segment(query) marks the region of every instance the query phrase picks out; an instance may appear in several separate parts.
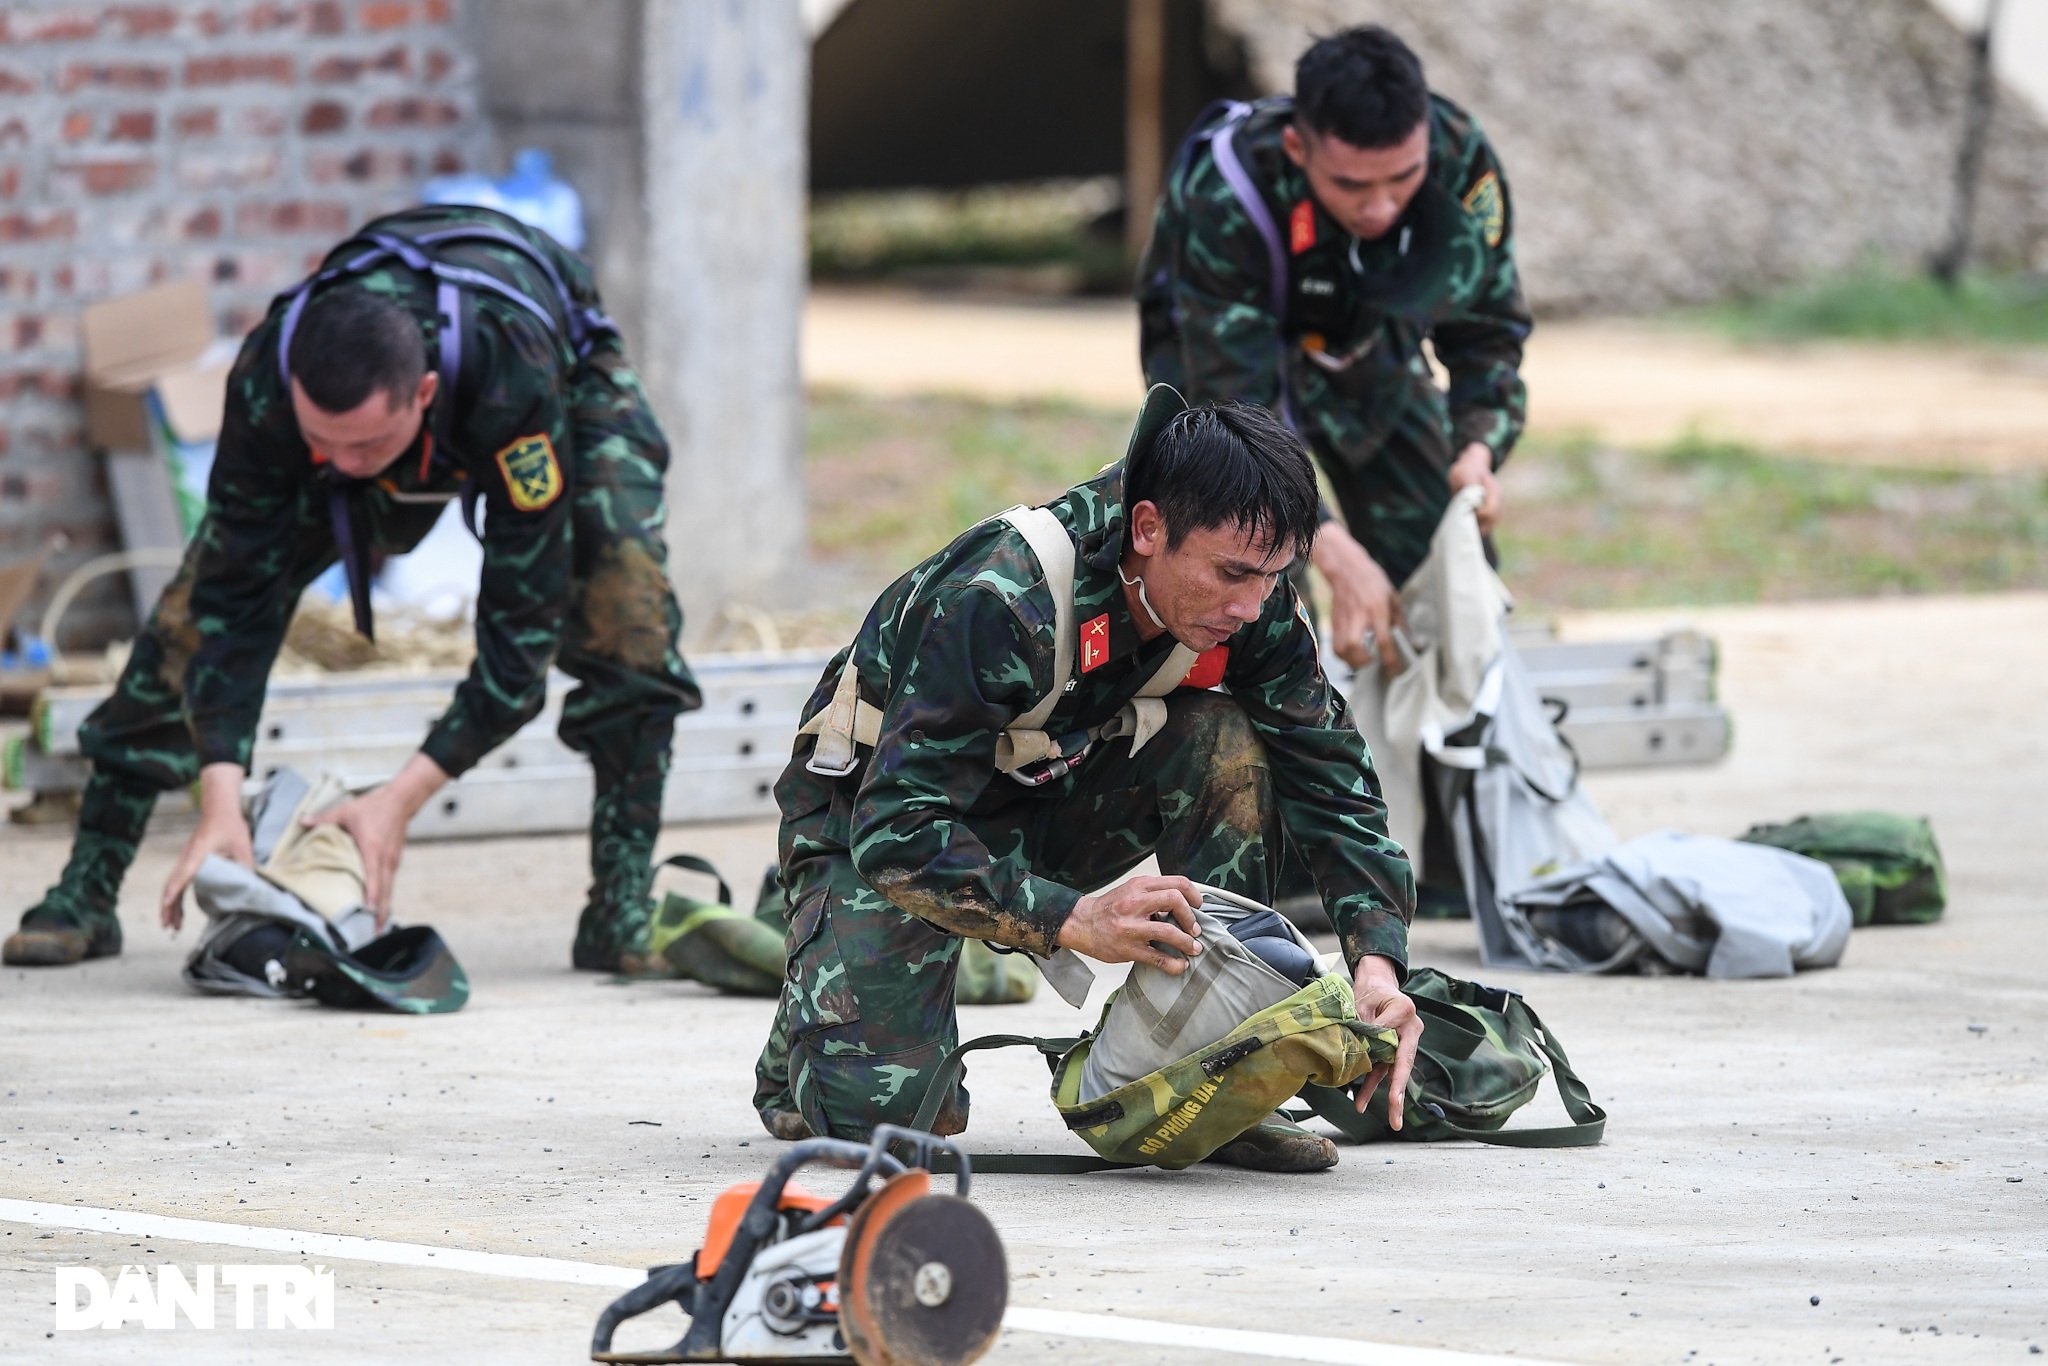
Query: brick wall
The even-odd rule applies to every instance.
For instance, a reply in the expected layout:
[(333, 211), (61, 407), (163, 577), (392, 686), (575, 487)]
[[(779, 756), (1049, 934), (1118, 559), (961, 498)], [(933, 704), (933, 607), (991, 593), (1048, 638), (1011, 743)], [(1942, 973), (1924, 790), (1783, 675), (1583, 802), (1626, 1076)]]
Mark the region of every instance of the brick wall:
[[(411, 202), (425, 176), (471, 166), (487, 144), (464, 10), (481, 0), (316, 0), (304, 3), (189, 2), (0, 6), (0, 565), (28, 554), (58, 531), (71, 542), (44, 575), (40, 598), (83, 559), (118, 547), (98, 459), (83, 447), (78, 406), (78, 310), (95, 300), (174, 278), (208, 280), (224, 331), (239, 334), (260, 318), (270, 297), (306, 272), (333, 242), (368, 217)], [(109, 582), (77, 608), (78, 641), (132, 631), (124, 586)]]

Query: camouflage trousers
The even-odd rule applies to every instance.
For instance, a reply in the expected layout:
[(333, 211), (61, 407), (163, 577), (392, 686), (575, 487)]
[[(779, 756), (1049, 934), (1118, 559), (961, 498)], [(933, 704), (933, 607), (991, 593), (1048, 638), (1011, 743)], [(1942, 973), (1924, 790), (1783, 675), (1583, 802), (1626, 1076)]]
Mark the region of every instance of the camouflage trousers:
[[(771, 1133), (788, 1134), (786, 1115), (799, 1114), (812, 1133), (865, 1141), (876, 1123), (910, 1123), (942, 1058), (958, 1043), (954, 985), (963, 940), (901, 910), (862, 881), (847, 850), (820, 837), (830, 810), (785, 822), (781, 835), (782, 872), (793, 905), (787, 977), (769, 1039), (757, 1064), (756, 1107)], [(993, 857), (1074, 888), (1093, 889), (1114, 880), (1154, 853), (1162, 870), (1270, 902), (1282, 835), (1264, 750), (1237, 704), (1220, 694), (1187, 692), (1170, 698), (1168, 723), (1133, 757), (1125, 740), (1104, 741), (1074, 774), (1039, 792), (1025, 790), (999, 810), (965, 818)], [(934, 1122), (938, 1133), (958, 1133), (966, 1127), (969, 1095), (959, 1085)]]
[[(564, 703), (558, 734), (593, 763), (596, 792), (591, 825), (592, 886), (577, 932), (575, 957), (591, 966), (614, 967), (620, 952), (644, 952), (650, 916), (651, 865), (676, 716), (700, 704), (698, 687), (677, 649), (682, 615), (667, 577), (664, 490), (668, 448), (632, 369), (616, 350), (593, 352), (578, 375), (572, 403), (576, 454), (570, 481), (573, 504), (572, 599), (555, 663), (579, 682)], [(137, 639), (112, 695), (80, 726), (81, 750), (92, 762), (72, 856), (59, 882), (22, 921), (75, 925), (119, 946), (115, 898), (160, 793), (191, 785), (198, 777), (196, 750), (181, 708), (185, 667), (198, 640), (188, 607), (197, 556), (190, 552)], [(443, 512), (441, 506), (397, 503), (379, 492), (364, 501), (373, 546), (389, 555), (417, 546)], [(285, 573), (292, 602), (337, 560), (335, 545), (325, 513), (307, 524)]]

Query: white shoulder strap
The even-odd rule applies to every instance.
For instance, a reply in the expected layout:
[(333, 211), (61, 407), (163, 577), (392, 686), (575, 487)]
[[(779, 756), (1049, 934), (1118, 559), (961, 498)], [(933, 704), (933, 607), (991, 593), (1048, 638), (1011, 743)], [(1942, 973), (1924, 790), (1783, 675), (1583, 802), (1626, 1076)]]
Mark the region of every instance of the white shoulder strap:
[(1076, 631), (1074, 617), (1075, 547), (1062, 522), (1048, 509), (1018, 505), (999, 514), (1026, 539), (1037, 558), (1055, 608), (1055, 658), (1051, 692), (1013, 722), (1010, 730), (1040, 731), (1064, 693), (1072, 674), (1076, 650)]
[(1155, 673), (1135, 695), (1140, 698), (1163, 698), (1175, 690), (1200, 658), (1200, 653), (1177, 641), (1173, 649)]

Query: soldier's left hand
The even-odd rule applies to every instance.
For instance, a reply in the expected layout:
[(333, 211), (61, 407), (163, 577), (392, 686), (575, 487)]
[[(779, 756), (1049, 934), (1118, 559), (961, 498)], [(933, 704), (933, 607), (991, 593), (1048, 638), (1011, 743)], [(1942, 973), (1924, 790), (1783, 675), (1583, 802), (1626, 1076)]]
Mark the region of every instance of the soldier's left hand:
[(334, 824), (353, 837), (363, 861), (366, 875), (365, 904), (374, 912), (380, 933), (390, 917), (392, 884), (402, 855), (408, 824), (432, 794), (448, 781), (447, 773), (425, 755), (416, 753), (388, 784), (339, 805), (308, 821), (308, 825)]
[(1485, 489), (1485, 497), (1476, 514), (1479, 529), (1484, 534), (1493, 532), (1500, 516), (1502, 499), (1498, 481), (1493, 469), (1493, 456), (1490, 448), (1482, 442), (1473, 442), (1461, 452), (1449, 471), (1449, 485), (1454, 494), (1465, 487), (1476, 484)]
[(1395, 1029), (1399, 1039), (1395, 1060), (1374, 1068), (1361, 1080), (1356, 1091), (1356, 1110), (1364, 1112), (1383, 1079), (1389, 1084), (1388, 1114), (1390, 1127), (1397, 1131), (1402, 1127), (1405, 1093), (1424, 1025), (1411, 1000), (1401, 992), (1394, 962), (1378, 955), (1361, 958), (1354, 979), (1354, 993), (1359, 1017), (1371, 1024)]

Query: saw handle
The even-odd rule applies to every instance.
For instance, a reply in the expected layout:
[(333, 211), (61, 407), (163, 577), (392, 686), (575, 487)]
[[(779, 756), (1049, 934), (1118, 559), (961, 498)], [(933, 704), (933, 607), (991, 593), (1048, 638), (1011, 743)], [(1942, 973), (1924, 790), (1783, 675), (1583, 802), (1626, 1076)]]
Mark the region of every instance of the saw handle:
[(591, 1347), (591, 1360), (603, 1362), (632, 1361), (641, 1354), (615, 1355), (610, 1351), (614, 1332), (621, 1322), (648, 1312), (673, 1300), (688, 1313), (691, 1306), (687, 1297), (692, 1295), (698, 1285), (693, 1259), (682, 1263), (651, 1268), (647, 1280), (618, 1298), (602, 1312), (594, 1330)]

